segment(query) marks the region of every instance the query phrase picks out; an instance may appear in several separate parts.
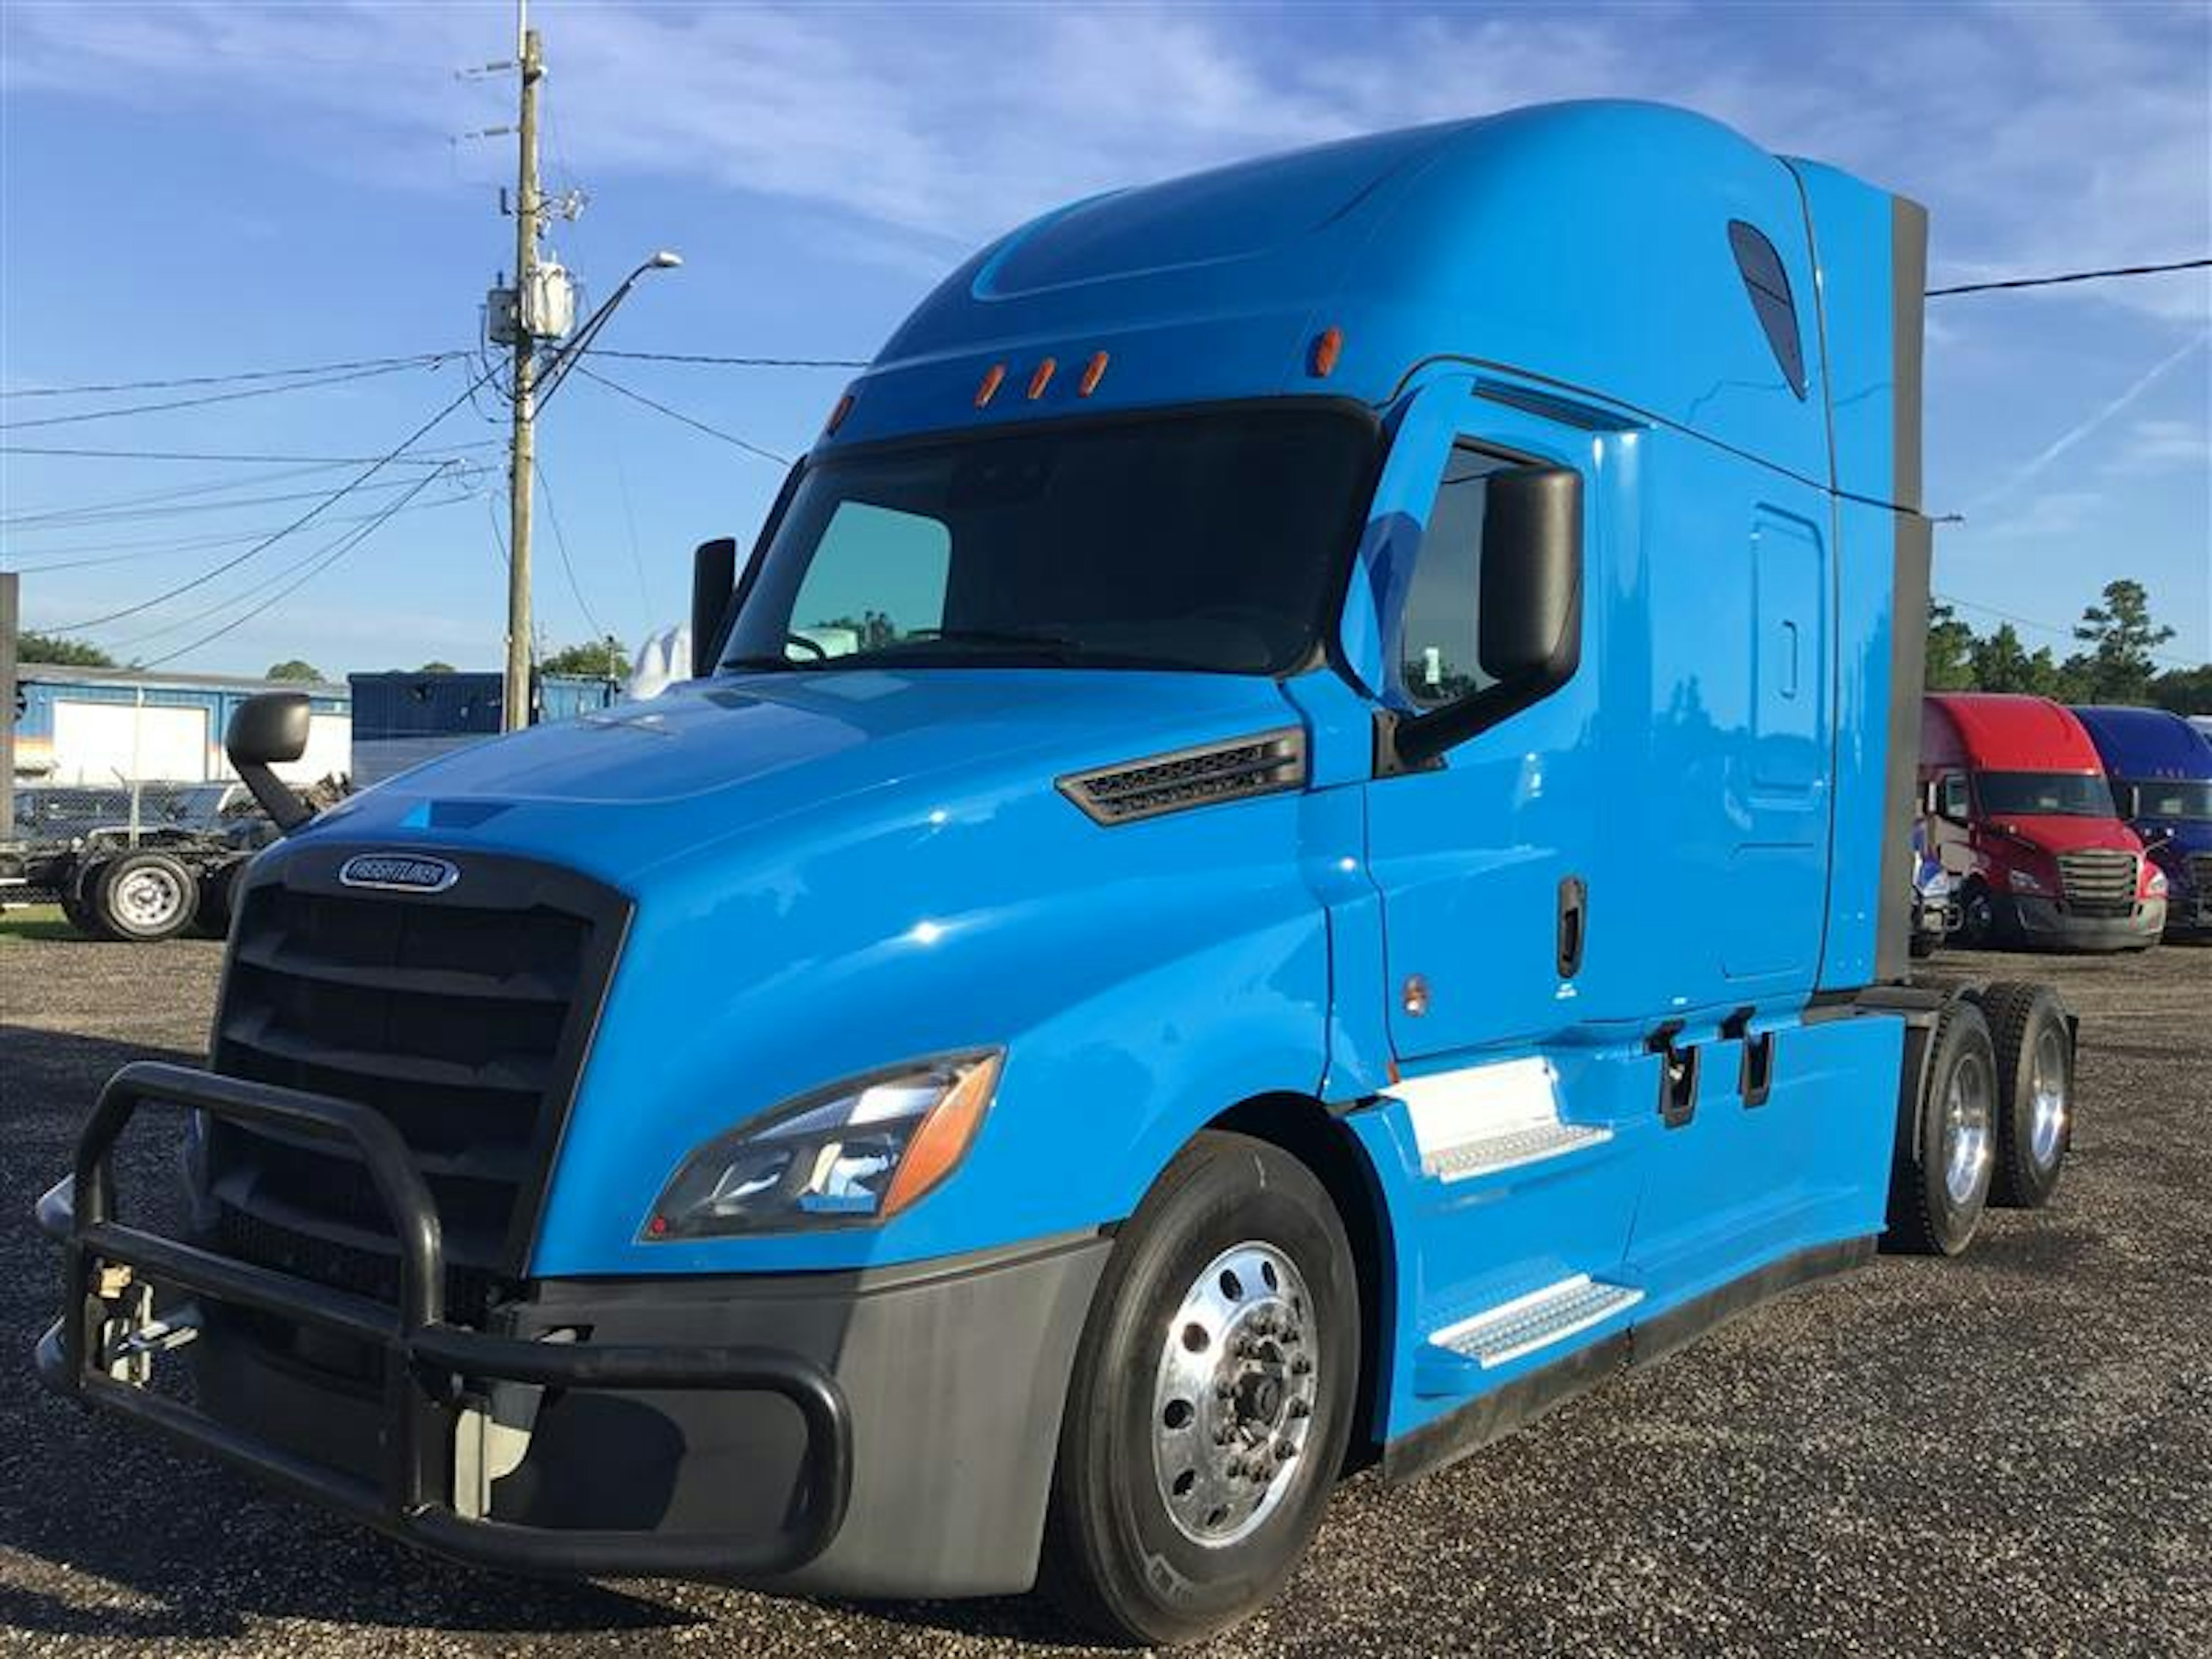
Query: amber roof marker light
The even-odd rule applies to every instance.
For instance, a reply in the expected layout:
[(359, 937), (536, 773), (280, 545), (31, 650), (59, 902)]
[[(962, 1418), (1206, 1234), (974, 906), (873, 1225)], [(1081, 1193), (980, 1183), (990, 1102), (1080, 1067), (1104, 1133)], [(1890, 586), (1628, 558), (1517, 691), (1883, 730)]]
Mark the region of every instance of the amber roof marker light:
[(849, 387), (838, 399), (828, 418), (823, 429), (823, 436), (828, 437), (835, 434), (851, 411), (855, 401), (856, 393)]
[(1095, 392), (1107, 369), (1109, 360), (1109, 354), (1103, 350), (1095, 353), (1089, 361), (1079, 382), (1078, 397), (1087, 398)]
[(1039, 362), (1030, 378), (1026, 389), (1027, 400), (1035, 401), (1041, 397), (1049, 384), (1057, 368), (1056, 358), (1047, 356)]
[(1003, 362), (993, 365), (984, 374), (975, 395), (974, 404), (978, 410), (987, 407), (996, 395), (1006, 378), (1006, 367)]

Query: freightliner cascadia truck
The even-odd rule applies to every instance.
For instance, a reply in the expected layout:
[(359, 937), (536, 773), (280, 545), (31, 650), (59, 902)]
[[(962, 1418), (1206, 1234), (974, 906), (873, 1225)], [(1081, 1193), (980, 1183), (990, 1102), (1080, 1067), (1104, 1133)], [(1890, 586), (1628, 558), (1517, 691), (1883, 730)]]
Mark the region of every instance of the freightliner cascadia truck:
[(2166, 883), (2165, 937), (2172, 941), (2212, 942), (2212, 737), (2176, 714), (2156, 708), (2092, 705), (2071, 711), (2087, 732), (2105, 768), (2117, 808), (2142, 842)]
[(2074, 951), (2144, 949), (2158, 943), (2167, 917), (2168, 878), (2120, 814), (2099, 751), (2074, 712), (2046, 698), (2015, 694), (1945, 693), (1925, 698), (1920, 760), (1930, 840), (1944, 867), (1958, 878), (1958, 939), (1967, 945), (2008, 945)]
[[(946, 278), (840, 400), (743, 563), (726, 539), (696, 556), (692, 678), (655, 700), (484, 743), (289, 826), (240, 889), (208, 1070), (134, 1063), (109, 1083), (43, 1218), (64, 1247), (66, 1298), (40, 1358), (55, 1385), (402, 1538), (468, 1561), (566, 1574), (674, 1573), (836, 1596), (965, 1596), (1049, 1588), (1088, 1625), (1132, 1642), (1186, 1640), (1244, 1615), (1279, 1588), (1347, 1466), (1413, 1476), (1782, 1290), (1868, 1260), (1880, 1239), (1954, 1253), (1991, 1201), (2039, 1204), (2057, 1182), (2071, 1121), (2072, 1024), (2049, 992), (2014, 983), (1947, 998), (1905, 982), (1929, 526), (1919, 507), (1922, 210), (1824, 165), (1778, 158), (1707, 118), (1658, 106), (1591, 102), (1390, 133), (1082, 201), (1012, 231)], [(185, 1218), (159, 1231), (116, 1195), (117, 1137), (152, 1114), (183, 1119)], [(297, 738), (281, 702), (240, 713), (232, 749), (252, 779)]]

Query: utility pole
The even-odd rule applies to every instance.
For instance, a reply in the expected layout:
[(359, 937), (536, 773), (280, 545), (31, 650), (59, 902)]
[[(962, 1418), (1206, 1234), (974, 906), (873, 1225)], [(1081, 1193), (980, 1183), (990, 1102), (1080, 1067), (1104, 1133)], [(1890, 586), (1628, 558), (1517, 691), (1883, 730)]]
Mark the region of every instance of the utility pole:
[(19, 690), (18, 668), (19, 574), (13, 572), (0, 572), (0, 842), (12, 838), (15, 831), (15, 781), (16, 702)]
[(528, 725), (530, 717), (532, 651), (531, 530), (533, 491), (537, 293), (541, 204), (538, 161), (537, 95), (543, 70), (539, 36), (527, 26), (527, 0), (517, 0), (520, 94), (514, 334), (513, 348), (508, 608), (501, 729), (513, 732)]

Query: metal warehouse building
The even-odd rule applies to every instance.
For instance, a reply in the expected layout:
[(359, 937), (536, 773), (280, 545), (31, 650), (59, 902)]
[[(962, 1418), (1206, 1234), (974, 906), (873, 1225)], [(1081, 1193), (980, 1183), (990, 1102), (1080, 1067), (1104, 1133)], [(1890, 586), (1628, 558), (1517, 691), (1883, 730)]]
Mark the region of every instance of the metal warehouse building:
[(161, 673), (25, 663), (20, 672), (22, 713), (17, 732), (16, 773), (21, 781), (68, 785), (112, 785), (120, 781), (204, 782), (233, 776), (221, 748), (231, 713), (246, 697), (270, 690), (304, 691), (310, 696), (313, 722), (309, 749), (300, 762), (276, 769), (290, 781), (306, 784), (351, 769), (350, 699), (346, 687), (185, 673)]

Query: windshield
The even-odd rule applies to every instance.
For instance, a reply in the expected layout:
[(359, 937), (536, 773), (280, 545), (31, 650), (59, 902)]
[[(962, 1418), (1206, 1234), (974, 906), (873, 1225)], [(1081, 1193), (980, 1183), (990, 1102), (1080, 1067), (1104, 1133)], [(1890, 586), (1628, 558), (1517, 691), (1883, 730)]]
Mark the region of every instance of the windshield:
[(2122, 786), (2132, 793), (2133, 817), (2212, 823), (2212, 780), (2139, 780)]
[(1982, 811), (1990, 816), (2074, 816), (2109, 818), (2116, 816), (2112, 798), (2106, 779), (2101, 775), (2057, 773), (1984, 771), (1978, 775), (1977, 784)]
[(1287, 673), (1310, 659), (1339, 586), (1378, 448), (1376, 429), (1358, 410), (1312, 404), (1224, 409), (956, 438), (832, 457), (801, 477), (732, 629), (724, 667), (805, 672), (895, 665), (1152, 667), (1259, 675)]

